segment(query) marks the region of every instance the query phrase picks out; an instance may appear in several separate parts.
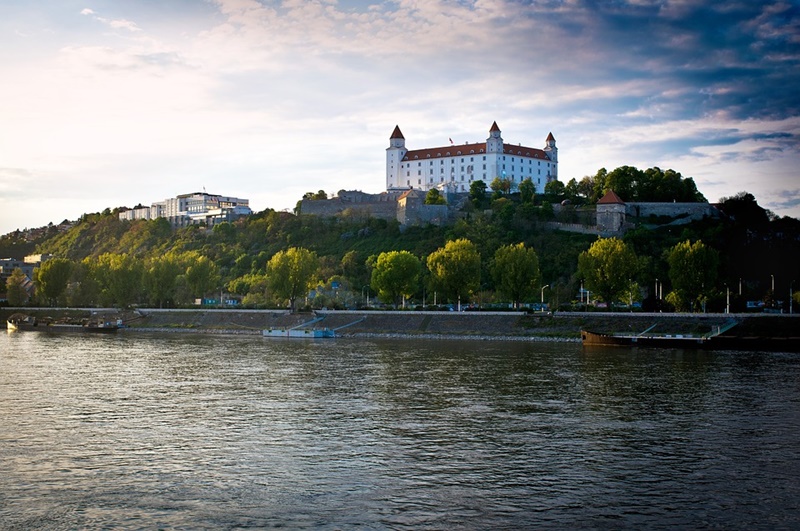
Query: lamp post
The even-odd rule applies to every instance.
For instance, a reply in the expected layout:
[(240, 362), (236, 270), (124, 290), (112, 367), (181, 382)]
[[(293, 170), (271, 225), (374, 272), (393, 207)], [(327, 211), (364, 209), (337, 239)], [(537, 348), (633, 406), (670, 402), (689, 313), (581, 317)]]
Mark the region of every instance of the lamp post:
[(541, 297), (542, 311), (544, 311), (544, 290), (550, 286), (548, 285), (546, 285), (541, 288)]
[(773, 295), (775, 290), (774, 281), (774, 274), (771, 274), (771, 290), (773, 293)]
[(654, 291), (654, 300), (658, 300), (658, 285), (659, 281), (657, 277), (655, 280)]
[(629, 279), (629, 287), (628, 285), (629, 293), (629, 309), (632, 313), (632, 281), (633, 280)]
[(730, 289), (726, 284), (726, 309), (725, 313), (728, 314), (730, 313)]
[[(366, 285), (362, 287), (362, 295), (364, 298), (366, 307), (369, 307), (369, 289), (370, 289), (368, 285)], [(365, 289), (366, 291), (366, 296), (365, 293)]]
[(739, 281), (739, 287), (738, 294), (741, 298), (742, 292), (742, 279), (740, 276)]

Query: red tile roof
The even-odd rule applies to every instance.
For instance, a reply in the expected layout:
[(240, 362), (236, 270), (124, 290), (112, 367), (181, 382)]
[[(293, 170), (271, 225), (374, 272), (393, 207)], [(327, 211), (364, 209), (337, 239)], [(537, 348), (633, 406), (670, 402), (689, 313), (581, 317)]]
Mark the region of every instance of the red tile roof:
[[(460, 144), (442, 147), (414, 150), (408, 151), (402, 160), (407, 161), (447, 157), (451, 157), (473, 155), (481, 155), (486, 153), (486, 143), (472, 143), (470, 144)], [(541, 149), (516, 145), (504, 144), (503, 149), (504, 154), (540, 159), (549, 161), (548, 157), (545, 151)]]
[(547, 137), (546, 140), (547, 142), (554, 141), (555, 141), (555, 139), (552, 133), (553, 132), (550, 132)]
[(613, 190), (609, 190), (602, 198), (598, 200), (597, 204), (626, 204), (622, 200)]
[(394, 139), (398, 138), (400, 139), (404, 139), (404, 137), (402, 133), (399, 128), (399, 125), (396, 125), (395, 129), (390, 137), (390, 139)]
[(490, 129), (490, 132), (499, 131), (501, 131), (500, 130), (496, 122), (497, 121), (494, 121)]

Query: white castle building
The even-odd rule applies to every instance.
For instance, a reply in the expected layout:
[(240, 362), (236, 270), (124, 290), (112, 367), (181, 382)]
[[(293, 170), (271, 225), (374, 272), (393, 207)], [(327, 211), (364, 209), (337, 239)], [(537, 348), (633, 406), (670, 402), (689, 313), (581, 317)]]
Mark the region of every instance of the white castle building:
[(558, 163), (556, 141), (551, 132), (547, 137), (545, 147), (541, 149), (503, 143), (499, 126), (493, 122), (486, 143), (475, 143), (455, 144), (443, 147), (408, 150), (405, 146), (405, 138), (397, 125), (390, 137), (390, 146), (386, 151), (386, 191), (406, 190), (411, 188), (425, 190), (436, 188), (448, 193), (468, 192), (472, 182), (482, 180), (488, 187), (495, 178), (510, 180), (511, 189), (515, 190), (524, 179), (531, 179), (537, 193), (542, 193), (547, 182), (558, 179)]

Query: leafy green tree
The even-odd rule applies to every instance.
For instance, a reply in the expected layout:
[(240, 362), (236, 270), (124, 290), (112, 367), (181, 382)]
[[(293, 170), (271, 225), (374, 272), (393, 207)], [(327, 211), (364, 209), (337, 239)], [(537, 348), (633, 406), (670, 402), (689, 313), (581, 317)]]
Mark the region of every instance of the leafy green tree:
[(20, 306), (27, 302), (28, 298), (28, 294), (25, 288), (25, 284), (28, 280), (26, 275), (19, 268), (15, 268), (9, 277), (6, 282), (6, 297), (10, 306)]
[(432, 288), (443, 293), (449, 300), (454, 302), (458, 300), (465, 301), (480, 287), (481, 258), (476, 246), (470, 241), (464, 238), (447, 242), (445, 246), (430, 254), (427, 259), (427, 266), (431, 275)]
[(564, 183), (558, 180), (553, 180), (545, 184), (544, 192), (555, 197), (562, 197), (565, 193), (565, 187)]
[(184, 273), (184, 269), (179, 261), (171, 254), (154, 257), (149, 262), (145, 268), (143, 280), (145, 290), (149, 299), (152, 304), (157, 304), (161, 309), (167, 303), (176, 299), (177, 280), (180, 275)]
[(278, 252), (272, 257), (267, 265), (267, 278), (269, 288), (279, 300), (288, 300), (290, 308), (294, 312), (297, 298), (307, 293), (315, 284), (315, 276), (318, 266), (318, 258), (316, 253), (304, 248), (292, 247), (287, 250)]
[(439, 190), (435, 188), (431, 188), (426, 194), (425, 203), (427, 205), (446, 205), (446, 199), (441, 195)]
[(56, 305), (57, 300), (65, 292), (73, 267), (73, 262), (64, 258), (51, 258), (40, 265), (36, 272), (36, 280), (39, 292), (44, 299), (52, 306)]
[(620, 295), (629, 288), (630, 279), (634, 276), (638, 269), (638, 260), (633, 250), (628, 244), (617, 238), (600, 238), (592, 244), (588, 250), (581, 253), (578, 258), (578, 274), (585, 280), (586, 286), (589, 290), (597, 294), (610, 305), (620, 299)]
[(679, 310), (695, 311), (700, 309), (714, 289), (717, 278), (719, 259), (717, 251), (707, 246), (701, 241), (691, 242), (687, 240), (677, 244), (668, 251), (667, 260), (669, 267), (669, 275), (673, 290), (667, 300)]
[(100, 286), (95, 274), (94, 264), (96, 260), (88, 257), (74, 264), (73, 269), (66, 293), (67, 303), (69, 306), (80, 307), (88, 307), (97, 305), (100, 299)]
[(142, 277), (144, 269), (142, 261), (136, 257), (125, 253), (121, 254), (105, 253), (98, 257), (92, 272), (98, 281), (101, 291), (101, 299), (106, 304), (115, 304), (120, 307), (126, 307), (137, 301), (141, 293)]
[(607, 174), (605, 185), (607, 190), (612, 189), (624, 201), (635, 201), (639, 200), (638, 193), (638, 184), (643, 178), (643, 172), (632, 166), (621, 166)]
[(494, 255), (492, 270), (496, 288), (503, 294), (510, 299), (517, 309), (523, 300), (531, 295), (540, 282), (539, 259), (534, 249), (526, 247), (524, 243), (513, 245), (507, 245), (499, 248)]
[(523, 203), (532, 203), (534, 199), (535, 193), (535, 186), (530, 178), (526, 178), (519, 185), (520, 198)]
[(565, 185), (564, 194), (568, 200), (574, 203), (577, 199), (579, 195), (579, 188), (577, 180), (575, 178), (571, 178)]
[(355, 288), (362, 287), (369, 283), (369, 272), (362, 254), (354, 250), (350, 250), (344, 254), (341, 260), (341, 268), (342, 276), (346, 278)]
[(421, 264), (418, 258), (407, 251), (392, 251), (381, 253), (377, 258), (371, 276), (371, 288), (377, 292), (379, 297), (382, 301), (392, 303), (397, 307), (403, 298), (412, 296), (416, 292), (421, 272)]
[(484, 207), (486, 203), (486, 191), (487, 187), (485, 182), (481, 180), (477, 180), (470, 183), (469, 196), (470, 201), (474, 204), (475, 208), (480, 209)]
[(505, 178), (495, 177), (490, 184), (490, 188), (493, 190), (495, 198), (501, 195), (510, 191), (511, 185), (511, 181)]
[(197, 256), (187, 268), (185, 273), (186, 281), (191, 292), (196, 297), (203, 297), (217, 289), (220, 281), (220, 277), (218, 269), (215, 263), (205, 256)]

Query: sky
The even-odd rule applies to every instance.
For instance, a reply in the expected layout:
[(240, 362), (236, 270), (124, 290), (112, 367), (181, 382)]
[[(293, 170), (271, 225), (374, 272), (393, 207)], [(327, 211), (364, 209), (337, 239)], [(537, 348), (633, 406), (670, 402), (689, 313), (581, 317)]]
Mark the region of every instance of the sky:
[(639, 0), (388, 0), (384, 1), (328, 0), (0, 0), (0, 234), (79, 218), (82, 214), (158, 201), (181, 194), (200, 191), (249, 199), (253, 211), (292, 209), (305, 192), (351, 190), (378, 193), (385, 190), (385, 152), (394, 126), (399, 124), (410, 150), (485, 140), (495, 120), (506, 142), (541, 148), (552, 131), (559, 150), (559, 177), (563, 182), (623, 166), (671, 168), (692, 179), (711, 203), (745, 190), (777, 215), (800, 218), (800, 0), (751, 1)]

